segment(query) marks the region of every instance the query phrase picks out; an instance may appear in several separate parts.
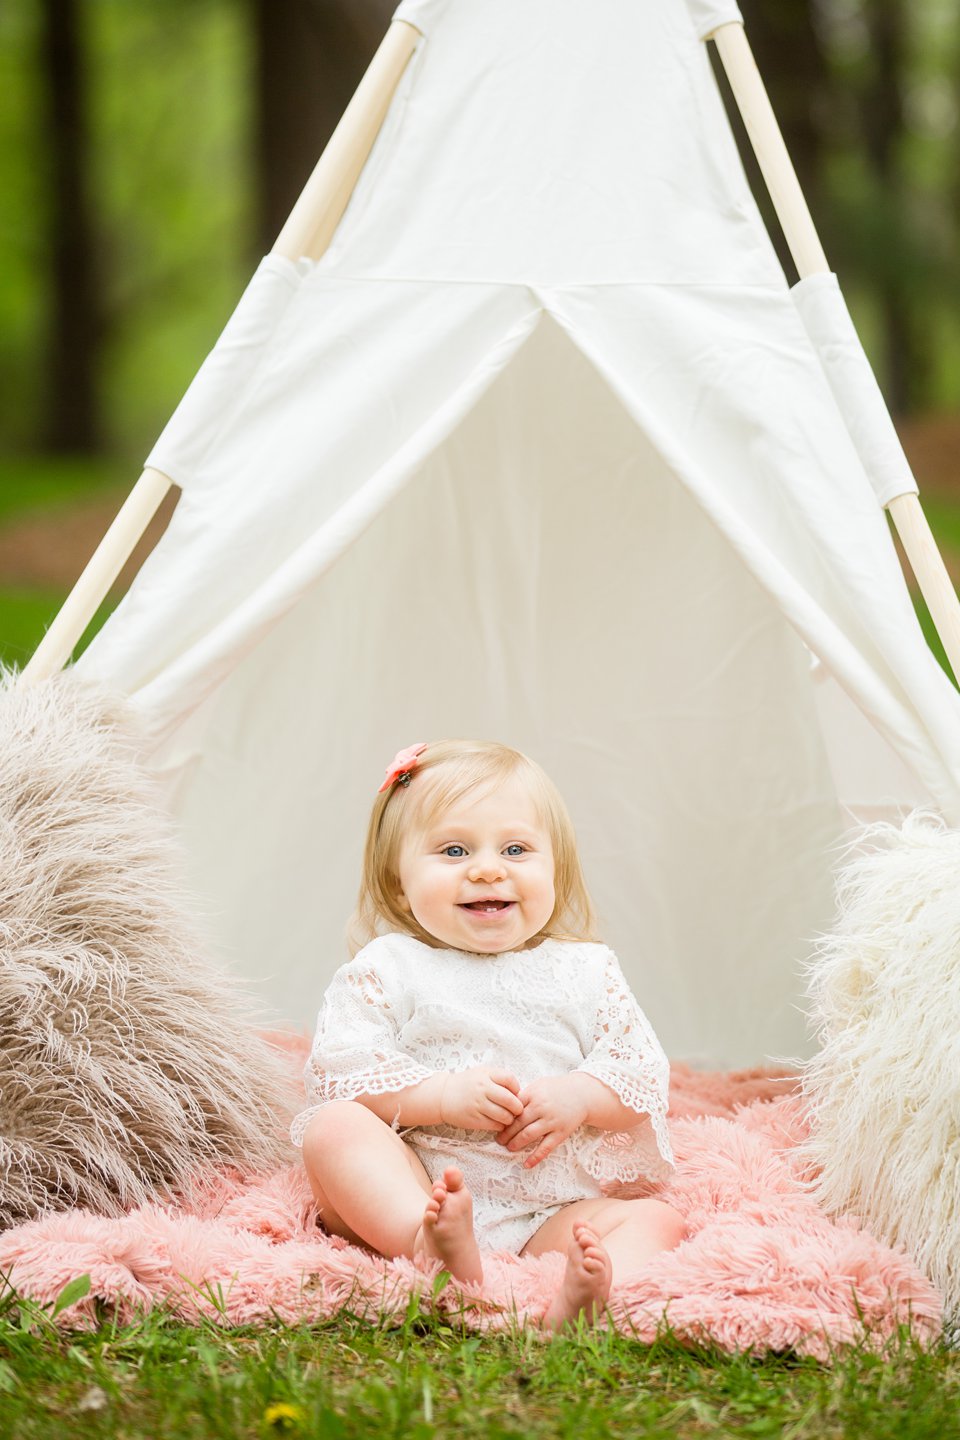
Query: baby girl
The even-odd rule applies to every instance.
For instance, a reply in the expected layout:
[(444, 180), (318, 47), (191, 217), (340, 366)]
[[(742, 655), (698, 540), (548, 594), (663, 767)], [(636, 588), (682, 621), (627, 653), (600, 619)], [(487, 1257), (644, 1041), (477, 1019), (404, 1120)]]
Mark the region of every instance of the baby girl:
[(370, 817), (355, 924), (359, 953), (336, 973), (325, 995), (306, 1072), (309, 1104), (293, 1125), (325, 1229), (384, 1255), (438, 1260), (456, 1280), (481, 1283), (484, 1251), (566, 1252), (565, 1275), (541, 1322), (550, 1330), (603, 1309), (611, 1287), (684, 1238), (678, 1212), (657, 1198), (610, 1199), (604, 1191), (616, 1182), (661, 1179), (673, 1164), (666, 1122), (668, 1064), (610, 949), (592, 940), (593, 918), (569, 815), (554, 785), (534, 761), (502, 744), (446, 740), (403, 750), (389, 768)]

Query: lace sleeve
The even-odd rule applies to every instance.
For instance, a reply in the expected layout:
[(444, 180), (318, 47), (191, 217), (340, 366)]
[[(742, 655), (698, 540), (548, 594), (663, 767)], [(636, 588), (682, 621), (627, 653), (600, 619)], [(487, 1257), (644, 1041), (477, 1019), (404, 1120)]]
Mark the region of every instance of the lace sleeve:
[(373, 959), (363, 952), (336, 973), (323, 999), (311, 1052), (304, 1070), (308, 1107), (294, 1118), (290, 1131), (293, 1144), (302, 1145), (304, 1131), (310, 1119), (325, 1105), (335, 1100), (354, 1099), (360, 1095), (393, 1092), (409, 1087), (435, 1073), (398, 1050), (396, 1013), (389, 987)]
[[(651, 1178), (662, 1178), (674, 1161), (667, 1123), (669, 1064), (657, 1038), (629, 988), (614, 952), (607, 950), (604, 978), (595, 1024), (593, 1047), (578, 1069), (599, 1079), (611, 1088), (624, 1105), (637, 1112), (637, 1127), (619, 1132), (594, 1132), (597, 1137), (590, 1156), (583, 1157), (591, 1173), (600, 1181), (630, 1182), (642, 1175)], [(642, 1123), (644, 1117), (649, 1117), (649, 1126)]]

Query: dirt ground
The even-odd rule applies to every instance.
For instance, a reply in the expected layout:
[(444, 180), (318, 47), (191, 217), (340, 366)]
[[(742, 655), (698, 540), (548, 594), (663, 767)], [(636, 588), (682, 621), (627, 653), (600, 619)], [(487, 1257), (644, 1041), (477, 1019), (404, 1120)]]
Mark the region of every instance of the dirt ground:
[[(72, 505), (55, 510), (23, 515), (0, 530), (0, 586), (68, 592), (113, 520), (124, 494), (80, 498)], [(906, 420), (898, 427), (904, 447), (920, 486), (921, 496), (960, 500), (960, 414)], [(168, 523), (178, 492), (172, 490), (119, 578), (119, 589), (125, 589)], [(960, 587), (960, 551), (941, 546), (947, 568), (956, 586)]]
[[(105, 534), (125, 498), (124, 492), (101, 494), (83, 497), (68, 505), (21, 515), (0, 529), (0, 585), (10, 588), (30, 588), (68, 592)], [(174, 488), (169, 494), (119, 577), (119, 587), (125, 589), (165, 529), (179, 494)]]

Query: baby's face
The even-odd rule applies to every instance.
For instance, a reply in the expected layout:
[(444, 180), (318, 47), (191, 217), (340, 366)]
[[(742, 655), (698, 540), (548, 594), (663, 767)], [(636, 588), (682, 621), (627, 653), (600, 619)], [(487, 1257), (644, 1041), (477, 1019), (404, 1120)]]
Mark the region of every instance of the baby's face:
[(553, 912), (555, 902), (553, 850), (549, 835), (525, 786), (514, 778), (495, 790), (468, 796), (407, 837), (400, 854), (400, 905), (412, 914), (423, 929), (445, 947), (469, 952), (496, 954), (520, 949), (543, 929)]

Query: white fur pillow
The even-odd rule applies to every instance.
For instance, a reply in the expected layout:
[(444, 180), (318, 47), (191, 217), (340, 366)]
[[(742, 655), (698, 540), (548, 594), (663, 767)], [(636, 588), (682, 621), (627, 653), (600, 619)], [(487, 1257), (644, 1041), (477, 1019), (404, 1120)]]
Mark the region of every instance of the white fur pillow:
[(833, 932), (822, 940), (810, 972), (810, 995), (822, 1049), (806, 1070), (804, 1084), (814, 1123), (806, 1153), (821, 1170), (817, 1195), (830, 1211), (854, 1212), (887, 1242), (901, 1242), (944, 1294), (948, 1313), (960, 1310), (960, 836), (931, 815), (914, 814), (902, 826), (876, 825), (864, 832), (866, 851), (843, 869), (838, 890), (839, 917)]
[(137, 757), (137, 731), (122, 703), (81, 685), (68, 673), (34, 687), (14, 690), (11, 675), (0, 675), (0, 1227), (29, 1218), (46, 1209), (82, 1205), (106, 1214), (185, 1190), (209, 1166), (269, 1167), (285, 1154), (283, 1113), (289, 1098), (283, 1066), (249, 1025), (250, 1008), (231, 981), (207, 963), (177, 885), (175, 844)]

